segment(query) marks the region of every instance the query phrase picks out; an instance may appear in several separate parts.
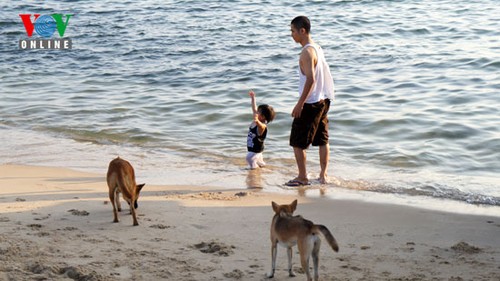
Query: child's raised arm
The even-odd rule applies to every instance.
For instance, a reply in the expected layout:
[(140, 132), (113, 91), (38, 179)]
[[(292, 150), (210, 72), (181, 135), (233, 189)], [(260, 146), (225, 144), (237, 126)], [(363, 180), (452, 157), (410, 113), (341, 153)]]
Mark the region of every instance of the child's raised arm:
[(257, 112), (258, 112), (256, 103), (255, 94), (251, 89), (248, 94), (250, 96), (251, 100), (251, 105), (253, 113), (253, 114), (257, 114)]
[(258, 108), (256, 104), (255, 94), (251, 89), (248, 93), (251, 99), (251, 103), (252, 107), (254, 121), (258, 128), (258, 134), (259, 136), (262, 135), (262, 134), (266, 128), (266, 124), (261, 122), (259, 119), (259, 117)]

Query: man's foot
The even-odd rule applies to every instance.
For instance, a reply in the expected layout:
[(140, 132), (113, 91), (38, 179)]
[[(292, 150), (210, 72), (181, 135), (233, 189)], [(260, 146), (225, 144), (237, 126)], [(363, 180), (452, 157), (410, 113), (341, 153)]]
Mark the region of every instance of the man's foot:
[(308, 179), (303, 179), (295, 178), (285, 183), (286, 186), (294, 187), (301, 186), (310, 185)]
[(318, 180), (320, 184), (329, 184), (330, 182), (328, 178), (329, 177), (324, 176), (326, 177), (320, 177)]

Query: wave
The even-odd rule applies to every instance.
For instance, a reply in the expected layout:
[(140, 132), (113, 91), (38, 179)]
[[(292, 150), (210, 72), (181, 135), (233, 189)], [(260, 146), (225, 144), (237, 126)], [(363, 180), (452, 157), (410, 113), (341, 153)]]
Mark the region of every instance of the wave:
[(338, 187), (352, 190), (373, 192), (387, 194), (403, 195), (412, 197), (417, 196), (422, 197), (426, 197), (464, 202), (470, 204), (492, 206), (500, 206), (500, 197), (489, 195), (479, 194), (471, 192), (465, 192), (458, 189), (437, 184), (432, 185), (413, 183), (411, 187), (397, 187), (390, 185), (377, 183), (361, 180), (346, 180), (335, 176), (332, 180), (332, 184)]

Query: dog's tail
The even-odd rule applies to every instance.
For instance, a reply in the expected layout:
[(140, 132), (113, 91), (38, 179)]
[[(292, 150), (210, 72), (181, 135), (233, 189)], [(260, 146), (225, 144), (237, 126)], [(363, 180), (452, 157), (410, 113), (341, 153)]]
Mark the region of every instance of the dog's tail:
[(339, 251), (339, 247), (337, 242), (331, 233), (328, 229), (328, 228), (323, 225), (314, 225), (314, 227), (316, 230), (321, 232), (327, 241), (328, 243), (335, 252), (337, 252)]

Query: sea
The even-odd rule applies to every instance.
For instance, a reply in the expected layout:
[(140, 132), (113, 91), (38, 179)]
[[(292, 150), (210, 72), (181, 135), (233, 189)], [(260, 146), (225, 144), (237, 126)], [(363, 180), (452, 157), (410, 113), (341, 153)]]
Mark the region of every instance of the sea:
[[(187, 186), (203, 185), (221, 189), (246, 189), (378, 202), (384, 202), (456, 212), (500, 215), (500, 7), (497, 0), (393, 0), (330, 1), (230, 0), (50, 1), (1, 1), (0, 6), (0, 164), (55, 166), (106, 174), (108, 162), (117, 156), (128, 159), (135, 167), (138, 181), (154, 184)], [(299, 14), (311, 18), (311, 37), (322, 47), (334, 77), (336, 92), (329, 114), (330, 128), (330, 184), (322, 185), (314, 181), (319, 174), (318, 149), (312, 146), (307, 152), (308, 175), (314, 184), (302, 189), (284, 187), (284, 183), (296, 176), (297, 170), (292, 149), (288, 143), (292, 120), (291, 112), (298, 98), (298, 58), (302, 47), (290, 37), (290, 21)], [(249, 171), (245, 161), (247, 131), (252, 119), (248, 90), (256, 92), (257, 103), (271, 104), (277, 112), (276, 118), (270, 125), (264, 155), (267, 167)], [(19, 40), (43, 38), (35, 31), (30, 38), (19, 14), (40, 15), (62, 14), (66, 24), (64, 37), (72, 40), (72, 48), (64, 50), (22, 49)], [(56, 30), (50, 38), (61, 38)]]

